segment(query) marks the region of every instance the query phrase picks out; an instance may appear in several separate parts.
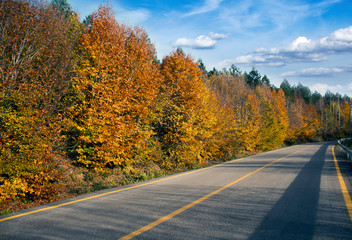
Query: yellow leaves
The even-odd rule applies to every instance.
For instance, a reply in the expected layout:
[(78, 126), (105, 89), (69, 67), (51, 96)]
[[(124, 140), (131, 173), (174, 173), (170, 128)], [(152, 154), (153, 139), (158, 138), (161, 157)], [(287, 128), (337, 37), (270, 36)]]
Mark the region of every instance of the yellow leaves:
[(236, 117), (234, 123), (234, 130), (236, 139), (239, 143), (241, 148), (248, 151), (254, 151), (259, 143), (258, 135), (262, 125), (262, 117), (259, 111), (259, 101), (257, 97), (252, 93), (247, 93), (247, 96), (242, 96), (246, 98), (242, 106), (238, 108), (236, 108), (234, 113)]
[[(75, 64), (74, 53), (74, 29), (70, 29), (73, 23), (80, 24), (72, 18), (69, 23), (47, 5), (32, 1), (16, 1), (6, 0), (1, 2), (0, 11), (2, 26), (0, 47), (3, 51), (0, 60), (1, 77), (0, 86), (1, 93), (0, 100), (1, 113), (0, 122), (0, 176), (5, 176), (0, 182), (1, 201), (10, 200), (14, 198), (35, 198), (35, 193), (44, 187), (51, 186), (54, 181), (51, 176), (59, 180), (61, 175), (51, 170), (57, 166), (52, 161), (52, 148), (57, 148), (60, 141), (59, 132), (61, 121), (58, 105), (62, 96), (66, 93), (70, 73)], [(53, 190), (46, 193), (48, 199), (57, 193)], [(47, 176), (42, 175), (45, 171)]]
[(185, 55), (181, 50), (177, 50), (164, 58), (161, 68), (161, 71), (164, 77), (164, 82), (160, 96), (160, 100), (157, 108), (160, 113), (156, 118), (154, 122), (154, 129), (165, 153), (165, 157), (164, 166), (172, 166), (182, 168), (187, 168), (200, 166), (212, 159), (223, 156), (220, 149), (226, 145), (221, 138), (226, 126), (221, 118), (223, 113), (216, 98), (212, 94), (201, 80), (201, 72), (194, 61), (190, 57)]
[(0, 202), (2, 202), (9, 199), (13, 199), (17, 197), (21, 197), (24, 196), (28, 188), (27, 184), (23, 179), (19, 178), (13, 178), (7, 179), (3, 177), (0, 177)]
[(118, 165), (132, 158), (136, 150), (142, 141), (146, 141), (149, 137), (146, 126), (148, 122), (150, 110), (155, 101), (161, 80), (157, 65), (153, 62), (155, 50), (149, 41), (145, 32), (137, 28), (133, 29), (117, 23), (114, 18), (114, 14), (109, 7), (102, 6), (93, 15), (89, 28), (85, 29), (79, 40), (79, 50), (82, 54), (82, 58), (76, 70), (74, 89), (80, 94), (84, 96), (84, 101), (78, 101), (72, 106), (83, 114), (78, 118), (72, 118), (71, 126), (76, 126), (76, 131), (68, 131), (69, 146), (73, 147), (72, 155), (77, 163), (91, 167), (103, 167), (107, 165)]
[[(117, 167), (116, 172), (122, 171), (126, 176), (135, 175), (144, 178), (141, 168), (151, 163), (167, 169), (198, 167), (220, 159), (232, 157), (243, 151), (252, 152), (276, 148), (284, 141), (308, 140), (313, 138), (321, 127), (320, 117), (327, 127), (334, 129), (348, 129), (349, 106), (347, 102), (332, 102), (318, 110), (312, 105), (305, 103), (301, 97), (292, 95), (293, 102), (287, 102), (282, 89), (274, 90), (265, 84), (255, 89), (247, 85), (243, 75), (239, 72), (233, 75), (226, 71), (217, 71), (208, 78), (201, 70), (191, 57), (178, 50), (165, 57), (160, 65), (156, 59), (156, 52), (146, 33), (138, 27), (132, 28), (116, 22), (114, 12), (108, 7), (102, 6), (92, 15), (92, 19), (86, 27), (80, 24), (75, 14), (65, 20), (60, 18), (55, 24), (50, 18), (50, 11), (38, 10), (40, 26), (31, 23), (35, 14), (31, 12), (9, 19), (6, 14), (18, 11), (0, 11), (11, 28), (7, 29), (0, 48), (5, 53), (0, 60), (0, 66), (3, 72), (0, 87), (1, 92), (0, 105), (0, 200), (16, 198), (36, 199), (43, 198), (51, 199), (59, 190), (61, 177), (53, 149), (64, 149), (72, 163), (98, 172)], [(29, 29), (34, 37), (22, 55), (18, 53), (20, 47), (13, 42), (28, 40), (32, 36), (26, 36), (24, 29)], [(23, 61), (24, 67), (10, 64), (13, 55)], [(23, 2), (13, 1), (20, 6)], [(38, 53), (31, 52), (34, 48)]]
[(293, 143), (297, 141), (302, 142), (309, 140), (312, 140), (315, 136), (317, 132), (320, 127), (320, 122), (319, 118), (320, 118), (316, 108), (314, 106), (306, 104), (302, 98), (303, 97), (294, 96), (294, 102), (290, 103), (288, 107), (289, 126), (288, 129), (286, 139), (289, 143)]
[(161, 68), (161, 72), (164, 77), (164, 84), (163, 88), (171, 98), (172, 103), (176, 105), (182, 105), (188, 108), (197, 108), (201, 100), (200, 101), (199, 95), (204, 87), (200, 77), (202, 74), (197, 65), (190, 56), (186, 56), (182, 51), (178, 50), (179, 51), (173, 52), (170, 56), (166, 56), (163, 60)]

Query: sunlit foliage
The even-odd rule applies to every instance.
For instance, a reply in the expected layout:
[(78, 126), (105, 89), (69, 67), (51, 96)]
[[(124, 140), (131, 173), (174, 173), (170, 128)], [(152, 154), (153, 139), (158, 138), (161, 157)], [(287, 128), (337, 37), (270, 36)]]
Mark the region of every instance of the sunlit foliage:
[(76, 164), (91, 168), (113, 167), (131, 163), (137, 150), (146, 142), (152, 133), (148, 126), (149, 117), (161, 80), (157, 65), (154, 61), (155, 57), (155, 51), (145, 32), (138, 28), (131, 28), (117, 23), (114, 17), (114, 12), (108, 7), (101, 6), (92, 16), (89, 23), (78, 40), (78, 50), (80, 54), (80, 61), (73, 78), (72, 91), (66, 101), (71, 101), (72, 105), (68, 108), (66, 116), (68, 123), (63, 134), (67, 142), (67, 151)]
[(245, 155), (278, 148), (283, 145), (348, 137), (351, 130), (351, 98), (328, 92), (323, 96), (300, 84), (293, 86), (285, 79), (278, 89), (270, 84), (269, 78), (254, 68), (248, 73), (242, 71), (234, 65), (220, 71), (215, 68), (209, 71), (201, 60), (196, 62), (179, 48), (159, 61), (152, 43), (143, 29), (118, 23), (115, 18), (115, 12), (107, 5), (102, 6), (81, 22), (66, 0), (54, 0), (50, 3), (32, 0), (2, 0), (0, 4), (0, 201), (0, 213), (14, 206), (34, 202), (50, 202), (66, 194), (81, 193), (141, 180), (177, 171), (205, 166), (211, 163)]

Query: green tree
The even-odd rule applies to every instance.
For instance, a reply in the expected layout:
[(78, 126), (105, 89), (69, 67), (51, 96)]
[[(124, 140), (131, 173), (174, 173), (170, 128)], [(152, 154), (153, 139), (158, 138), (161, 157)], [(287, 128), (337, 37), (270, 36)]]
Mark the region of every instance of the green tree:
[(270, 82), (269, 78), (265, 75), (264, 75), (261, 80), (262, 84), (264, 84), (270, 86)]
[(295, 92), (301, 96), (302, 96), (302, 97), (307, 104), (310, 104), (311, 102), (311, 98), (312, 94), (309, 88), (305, 86), (303, 86), (300, 82), (295, 88)]
[(68, 0), (52, 0), (51, 3), (52, 7), (56, 9), (63, 14), (63, 16), (67, 19), (69, 19), (75, 13), (72, 9), (71, 5), (66, 1)]
[(199, 59), (198, 62), (198, 68), (202, 71), (204, 76), (208, 75), (207, 74), (206, 66), (205, 65), (201, 59)]
[(295, 89), (294, 91), (294, 89), (288, 81), (289, 80), (283, 79), (285, 80), (281, 83), (280, 87), (283, 91), (287, 99), (289, 99), (291, 102), (293, 99)]
[(245, 72), (244, 74), (247, 84), (251, 86), (251, 87), (255, 87), (262, 84), (261, 77), (261, 76), (258, 71), (258, 70), (253, 67), (251, 71), (248, 73)]
[(241, 70), (233, 64), (232, 64), (229, 69), (230, 74), (235, 77), (240, 77), (242, 74)]

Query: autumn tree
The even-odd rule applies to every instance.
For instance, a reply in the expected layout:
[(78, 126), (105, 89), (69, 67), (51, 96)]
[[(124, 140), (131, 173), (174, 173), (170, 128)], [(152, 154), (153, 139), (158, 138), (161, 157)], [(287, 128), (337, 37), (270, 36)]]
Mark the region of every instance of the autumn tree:
[(1, 54), (0, 61), (1, 80), (0, 87), (0, 130), (0, 200), (4, 200), (19, 197), (30, 199), (43, 198), (49, 198), (56, 194), (60, 175), (55, 164), (53, 150), (59, 146), (58, 130), (60, 129), (60, 115), (57, 111), (60, 99), (65, 93), (69, 84), (69, 74), (74, 64), (72, 53), (74, 46), (74, 38), (69, 38), (70, 26), (61, 13), (51, 6), (39, 1), (27, 1), (5, 0), (0, 2), (0, 50)]
[(334, 94), (328, 91), (325, 95), (322, 101), (321, 114), (321, 119), (323, 126), (322, 132), (323, 138), (328, 139), (335, 139), (347, 137), (349, 132), (350, 106), (348, 102), (349, 99), (343, 97), (339, 94)]
[(203, 166), (212, 162), (244, 154), (275, 149), (285, 142), (291, 144), (314, 140), (343, 138), (348, 135), (351, 119), (351, 98), (328, 92), (323, 96), (300, 84), (293, 86), (286, 79), (277, 90), (266, 75), (262, 77), (254, 67), (248, 74), (233, 65), (228, 69), (207, 71), (203, 61), (196, 62), (179, 48), (166, 56), (161, 63), (157, 60), (155, 49), (144, 30), (137, 27), (133, 28), (116, 22), (114, 13), (109, 6), (102, 6), (82, 22), (66, 0), (53, 0), (49, 3), (39, 0), (1, 0), (0, 5), (0, 190), (0, 212), (17, 203), (32, 201), (51, 201), (66, 189), (64, 176), (69, 175), (72, 169), (80, 169), (90, 174), (121, 173), (132, 173), (134, 168), (145, 171), (151, 165), (172, 171)]
[(201, 71), (193, 61), (190, 56), (186, 56), (180, 48), (178, 50), (165, 57), (162, 62), (161, 68), (161, 72), (164, 78), (160, 91), (159, 116), (154, 123), (154, 128), (166, 156), (165, 163), (166, 167), (173, 167), (184, 164), (184, 161), (191, 160), (189, 154), (192, 150), (188, 149), (193, 146), (195, 142), (192, 125), (195, 117), (193, 112), (200, 107), (200, 89), (202, 85), (201, 80)]
[(255, 152), (258, 142), (258, 133), (260, 126), (261, 116), (259, 110), (259, 100), (253, 89), (248, 86), (243, 76), (237, 75), (239, 74), (239, 70), (233, 66), (230, 70), (217, 75), (213, 75), (209, 77), (208, 84), (220, 102), (221, 106), (225, 108), (227, 112), (227, 118), (229, 118), (226, 142), (231, 146), (228, 150), (235, 154), (236, 154), (240, 151), (244, 151)]
[(262, 119), (262, 115), (260, 114), (259, 101), (258, 97), (254, 93), (253, 91), (249, 91), (245, 96), (245, 100), (242, 104), (238, 104), (238, 106), (234, 108), (235, 118), (234, 126), (233, 126), (236, 139), (239, 144), (241, 149), (250, 152), (255, 152), (259, 144), (259, 134), (261, 126)]
[(282, 89), (277, 89), (279, 90), (272, 90), (273, 98), (273, 104), (275, 108), (276, 117), (277, 121), (276, 138), (277, 141), (275, 145), (278, 146), (283, 143), (286, 138), (287, 132), (289, 126), (289, 122), (287, 110), (286, 106), (286, 100), (285, 95)]
[(341, 120), (342, 118), (341, 124), (342, 132), (344, 133), (344, 137), (351, 137), (350, 134), (351, 129), (350, 128), (352, 127), (351, 124), (351, 105), (347, 102), (349, 101), (344, 100), (341, 105)]
[(277, 91), (276, 90), (272, 90), (267, 86), (263, 86), (256, 89), (260, 97), (260, 110), (262, 117), (262, 123), (260, 128), (259, 135), (260, 149), (265, 151), (273, 149), (281, 145), (284, 141), (286, 136), (286, 132), (288, 127), (288, 119), (286, 107), (286, 103), (283, 92), (281, 89)]
[(81, 58), (73, 79), (72, 92), (68, 94), (65, 101), (71, 106), (67, 110), (68, 125), (62, 136), (66, 137), (68, 154), (76, 164), (92, 168), (112, 167), (132, 163), (138, 149), (149, 139), (151, 132), (148, 128), (149, 116), (151, 112), (151, 107), (155, 101), (160, 82), (158, 67), (154, 61), (155, 57), (154, 47), (150, 42), (146, 33), (139, 28), (131, 28), (117, 23), (113, 12), (109, 6), (102, 6), (92, 14), (89, 22), (79, 40), (78, 50), (81, 54)]
[(291, 144), (293, 143), (311, 141), (316, 137), (321, 125), (320, 121), (320, 117), (316, 109), (313, 105), (306, 104), (305, 100), (299, 95), (294, 95), (293, 101), (288, 105), (289, 127), (287, 133), (286, 141)]
[(163, 59), (161, 66), (161, 72), (164, 78), (159, 96), (158, 115), (153, 124), (156, 133), (165, 155), (164, 166), (168, 168), (181, 168), (204, 165), (207, 160), (221, 156), (220, 152), (221, 144), (219, 141), (219, 137), (216, 133), (220, 127), (220, 123), (216, 115), (218, 108), (218, 103), (206, 87), (201, 78), (202, 73), (198, 66), (189, 55), (186, 55), (180, 48)]

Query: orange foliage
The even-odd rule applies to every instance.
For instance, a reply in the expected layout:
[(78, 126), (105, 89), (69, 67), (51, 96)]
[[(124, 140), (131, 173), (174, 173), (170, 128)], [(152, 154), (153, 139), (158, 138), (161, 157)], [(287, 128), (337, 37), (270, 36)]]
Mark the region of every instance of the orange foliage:
[(284, 96), (284, 94), (282, 90), (277, 91), (273, 90), (273, 91), (267, 86), (263, 86), (257, 89), (261, 98), (261, 114), (263, 117), (263, 121), (262, 126), (259, 133), (260, 149), (265, 151), (273, 149), (281, 145), (284, 141), (286, 136), (286, 132), (288, 127), (288, 119), (287, 112), (285, 107), (286, 103)]
[(74, 93), (76, 101), (71, 108), (68, 118), (74, 120), (70, 124), (65, 134), (70, 144), (74, 148), (70, 155), (74, 157), (76, 163), (88, 167), (97, 168), (107, 166), (113, 166), (130, 163), (138, 146), (147, 140), (151, 133), (148, 129), (148, 118), (160, 84), (160, 78), (157, 65), (154, 63), (155, 53), (154, 47), (150, 43), (145, 32), (138, 28), (133, 29), (117, 23), (110, 8), (101, 6), (92, 16), (91, 21), (79, 40), (79, 50), (82, 56), (74, 78)]
[[(17, 199), (24, 201), (45, 199), (49, 202), (65, 190), (65, 184), (62, 169), (68, 169), (70, 164), (61, 164), (57, 157), (64, 152), (74, 165), (87, 167), (86, 172), (93, 176), (110, 168), (116, 173), (128, 176), (136, 175), (138, 179), (145, 179), (146, 175), (140, 168), (148, 166), (170, 170), (198, 167), (220, 159), (227, 159), (240, 153), (271, 150), (278, 147), (284, 142), (293, 143), (313, 140), (320, 135), (327, 138), (344, 137), (349, 129), (350, 113), (349, 98), (331, 94), (324, 98), (318, 94), (311, 95), (309, 89), (301, 85), (293, 88), (287, 81), (282, 84), (283, 89), (276, 89), (270, 85), (268, 78), (261, 78), (257, 70), (243, 74), (233, 65), (230, 70), (206, 72), (204, 65), (200, 66), (188, 55), (179, 49), (164, 58), (161, 64), (157, 63), (155, 50), (146, 33), (138, 27), (132, 28), (116, 22), (114, 13), (109, 6), (102, 6), (93, 13), (86, 24), (79, 23), (77, 15), (60, 7), (60, 2), (55, 6), (32, 0), (25, 1), (3, 0), (0, 5), (0, 203), (9, 203)], [(250, 86), (246, 83), (245, 76), (253, 78)]]
[(248, 93), (245, 100), (243, 104), (237, 107), (235, 113), (237, 115), (235, 125), (234, 123), (235, 136), (241, 147), (243, 149), (250, 152), (254, 152), (259, 144), (259, 140), (258, 135), (260, 130), (262, 118), (259, 111), (259, 99), (252, 93)]
[(313, 140), (320, 126), (319, 116), (315, 107), (311, 105), (307, 105), (301, 97), (294, 96), (294, 102), (290, 104), (288, 108), (289, 122), (289, 127), (287, 132), (287, 136), (286, 140), (291, 143), (297, 142), (298, 141), (302, 142), (310, 140)]
[(350, 103), (349, 105), (347, 101), (345, 101), (342, 103), (341, 110), (341, 120), (342, 118), (341, 124), (343, 131), (346, 137), (347, 136), (349, 135), (350, 128), (351, 120), (351, 115)]
[[(59, 12), (41, 2), (5, 0), (0, 3), (0, 50), (1, 54), (0, 63), (1, 78), (0, 87), (0, 199), (4, 201), (22, 197), (27, 199), (50, 198), (57, 194), (60, 178), (56, 163), (52, 154), (53, 148), (57, 148), (59, 143), (58, 133), (61, 122), (57, 109), (60, 99), (65, 93), (69, 81), (68, 74), (73, 66), (71, 52), (73, 48), (73, 39), (68, 39), (65, 34), (70, 31), (68, 24)], [(37, 175), (41, 172), (49, 174), (49, 176)]]
[(191, 57), (185, 54), (179, 49), (164, 58), (161, 67), (161, 72), (164, 77), (164, 81), (161, 87), (158, 109), (158, 115), (154, 122), (154, 128), (165, 155), (164, 166), (168, 168), (178, 167), (179, 168), (200, 166), (217, 157), (221, 157), (225, 154), (220, 151), (225, 145), (220, 138), (221, 134), (221, 130), (225, 127), (220, 118), (223, 114), (218, 102), (204, 84), (201, 78), (202, 73)]

